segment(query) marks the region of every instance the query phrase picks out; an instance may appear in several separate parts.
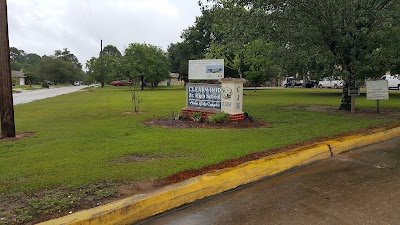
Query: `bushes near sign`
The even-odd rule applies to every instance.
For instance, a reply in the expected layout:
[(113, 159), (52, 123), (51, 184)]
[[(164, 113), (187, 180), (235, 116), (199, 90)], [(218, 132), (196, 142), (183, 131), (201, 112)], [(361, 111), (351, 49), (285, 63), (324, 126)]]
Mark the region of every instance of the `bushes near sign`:
[(212, 123), (227, 123), (229, 120), (229, 114), (222, 112), (220, 112), (208, 117), (207, 120), (207, 122)]
[(202, 113), (200, 112), (195, 112), (191, 115), (193, 116), (191, 117), (194, 122), (201, 122), (202, 118)]

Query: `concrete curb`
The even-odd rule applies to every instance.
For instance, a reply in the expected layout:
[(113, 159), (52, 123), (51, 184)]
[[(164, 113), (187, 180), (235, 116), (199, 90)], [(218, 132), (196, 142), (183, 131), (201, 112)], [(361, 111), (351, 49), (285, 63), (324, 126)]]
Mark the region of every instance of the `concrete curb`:
[(183, 205), (210, 196), (256, 181), (262, 178), (276, 174), (292, 168), (329, 158), (342, 152), (346, 151), (389, 139), (400, 135), (400, 127), (388, 129), (379, 129), (363, 134), (354, 135), (336, 139), (304, 147), (298, 148), (292, 150), (245, 163), (232, 168), (224, 169), (189, 179), (180, 183), (169, 186), (152, 193), (137, 195), (102, 206), (79, 212), (60, 218), (40, 223), (41, 225), (60, 224), (130, 224)]

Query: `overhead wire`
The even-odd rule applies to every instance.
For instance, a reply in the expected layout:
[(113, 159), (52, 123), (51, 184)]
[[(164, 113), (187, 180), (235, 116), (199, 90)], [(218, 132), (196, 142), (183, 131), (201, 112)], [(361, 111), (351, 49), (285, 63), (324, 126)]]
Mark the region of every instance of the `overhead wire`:
[[(95, 32), (94, 28), (95, 29), (93, 16), (91, 13), (93, 24), (93, 25), (90, 24), (86, 16), (86, 14), (81, 5), (79, 2), (79, 0), (75, 0), (75, 1), (78, 6), (78, 7), (82, 13), (82, 14), (87, 25), (89, 29), (93, 36), (99, 38), (97, 39), (101, 39), (100, 35), (96, 32)], [(90, 7), (89, 4), (88, 6)]]

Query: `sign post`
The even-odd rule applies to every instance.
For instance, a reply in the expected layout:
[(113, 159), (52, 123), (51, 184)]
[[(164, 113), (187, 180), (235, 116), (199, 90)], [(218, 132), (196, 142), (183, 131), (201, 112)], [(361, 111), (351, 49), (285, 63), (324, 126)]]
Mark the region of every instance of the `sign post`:
[(356, 96), (359, 96), (360, 94), (360, 89), (356, 87), (349, 87), (348, 91), (348, 95), (351, 96), (351, 113), (354, 113), (356, 108), (355, 105), (355, 100)]
[(377, 113), (380, 113), (380, 100), (388, 100), (389, 98), (389, 94), (388, 81), (386, 80), (380, 80), (376, 81), (368, 81), (366, 82), (367, 90), (367, 100), (377, 100)]

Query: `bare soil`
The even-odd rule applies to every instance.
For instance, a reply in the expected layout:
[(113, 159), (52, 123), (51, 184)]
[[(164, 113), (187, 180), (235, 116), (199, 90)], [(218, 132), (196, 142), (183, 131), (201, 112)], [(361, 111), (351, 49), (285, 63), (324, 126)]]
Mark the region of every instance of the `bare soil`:
[[(290, 150), (291, 149), (308, 145), (318, 142), (360, 133), (371, 133), (371, 129), (379, 127), (375, 126), (327, 138), (320, 138), (301, 143), (268, 150), (225, 161), (221, 163), (204, 167), (196, 170), (183, 171), (166, 178), (142, 182), (126, 183), (104, 183), (88, 187), (84, 187), (74, 191), (61, 189), (57, 190), (48, 190), (38, 193), (33, 196), (24, 195), (23, 193), (18, 193), (13, 196), (6, 196), (0, 195), (0, 224), (31, 224), (59, 217), (82, 210), (106, 204), (113, 201), (137, 194), (147, 193), (181, 181), (217, 170), (227, 168), (231, 168), (243, 163)], [(264, 121), (256, 119), (252, 122), (247, 119), (238, 123), (220, 123), (212, 124), (204, 122), (200, 123), (188, 120), (176, 120), (159, 118), (154, 120), (146, 121), (146, 125), (157, 126), (174, 129), (237, 129), (260, 128), (269, 128), (271, 125)], [(40, 214), (34, 215), (31, 221), (22, 221), (20, 217), (16, 213), (15, 209), (23, 209), (33, 199), (41, 199), (45, 197), (58, 195), (61, 193), (65, 196), (75, 195), (79, 197), (78, 203), (66, 208), (47, 214)], [(382, 113), (378, 114), (375, 110), (368, 109), (364, 110), (359, 110), (354, 114), (349, 114), (349, 112), (341, 111), (334, 107), (314, 106), (304, 108), (304, 110), (329, 113), (346, 116), (359, 116), (371, 118), (400, 118), (400, 112), (386, 109), (382, 109)], [(131, 156), (115, 162), (122, 163), (129, 161), (139, 161), (152, 160), (144, 156)], [(23, 138), (31, 137), (35, 133), (28, 133), (19, 135), (15, 138), (0, 139), (1, 142), (17, 141)], [(96, 196), (100, 191), (111, 192), (110, 196), (104, 195)], [(389, 126), (394, 127), (400, 126), (400, 122)], [(287, 110), (294, 109), (288, 106)]]

